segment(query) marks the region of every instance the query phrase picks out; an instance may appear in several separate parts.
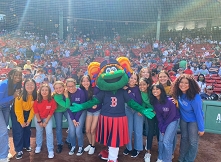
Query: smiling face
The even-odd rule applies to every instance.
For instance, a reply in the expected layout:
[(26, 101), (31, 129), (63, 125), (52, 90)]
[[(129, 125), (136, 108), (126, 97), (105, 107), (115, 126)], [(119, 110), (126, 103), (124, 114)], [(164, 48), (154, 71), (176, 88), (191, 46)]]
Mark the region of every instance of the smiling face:
[(55, 84), (54, 87), (55, 92), (58, 94), (63, 94), (64, 92), (64, 86), (61, 84)]
[(27, 81), (24, 86), (24, 87), (26, 90), (28, 94), (32, 94), (35, 88), (35, 83), (32, 81)]
[(42, 87), (40, 92), (43, 98), (44, 99), (48, 99), (49, 93), (49, 88), (47, 87)]
[(147, 84), (144, 80), (140, 80), (139, 84), (139, 88), (141, 92), (147, 92), (147, 90), (149, 86), (149, 84)]
[(138, 82), (138, 77), (134, 72), (129, 79), (128, 85), (130, 86), (128, 87), (135, 87), (135, 86)]
[(101, 90), (110, 91), (116, 90), (121, 88), (127, 84), (128, 82), (128, 77), (124, 70), (120, 69), (117, 66), (113, 65), (108, 65), (105, 67), (101, 69), (105, 69), (104, 70), (100, 75), (97, 80), (97, 85)]
[(153, 96), (154, 96), (158, 99), (160, 99), (161, 91), (160, 89), (155, 86), (152, 88), (152, 92)]
[(83, 87), (87, 90), (89, 89), (90, 83), (90, 82), (87, 76), (83, 77), (85, 76), (83, 76), (81, 83)]
[(77, 89), (76, 86), (77, 85), (73, 82), (67, 82), (66, 84), (68, 92), (73, 93), (75, 93)]
[(20, 71), (17, 71), (14, 73), (15, 74), (11, 76), (14, 84), (21, 82), (22, 78), (22, 73)]
[(142, 70), (141, 68), (140, 77), (143, 78), (141, 77), (145, 78), (149, 78), (150, 77), (150, 73), (149, 69), (145, 68), (143, 68)]
[(189, 88), (189, 81), (185, 78), (184, 78), (180, 81), (179, 86), (179, 87), (183, 94), (184, 93), (185, 94)]
[(160, 73), (158, 78), (159, 82), (160, 83), (164, 86), (168, 84), (167, 83), (169, 79), (170, 78), (166, 75), (168, 74), (162, 73)]

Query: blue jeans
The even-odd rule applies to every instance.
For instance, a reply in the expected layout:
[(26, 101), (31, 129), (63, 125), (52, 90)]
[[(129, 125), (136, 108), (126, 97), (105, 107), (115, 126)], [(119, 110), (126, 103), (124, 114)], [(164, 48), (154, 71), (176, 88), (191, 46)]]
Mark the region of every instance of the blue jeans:
[(175, 134), (177, 133), (177, 129), (179, 124), (179, 120), (178, 120), (171, 122), (167, 127), (165, 132), (163, 136), (161, 132), (160, 133), (159, 131), (158, 153), (159, 151), (158, 159), (162, 160), (164, 162), (172, 162), (172, 157), (173, 149)]
[(83, 129), (86, 117), (86, 111), (83, 111), (79, 119), (79, 121), (80, 125), (77, 127), (74, 126), (73, 122), (68, 114), (68, 118), (69, 132), (69, 137), (70, 137), (69, 139), (72, 147), (74, 147), (75, 146), (76, 148), (76, 136), (78, 141), (78, 146), (81, 147), (83, 147), (83, 141), (84, 137), (83, 133)]
[(129, 142), (126, 146), (129, 151), (133, 150), (132, 149), (132, 135), (134, 131), (134, 149), (139, 150), (137, 151), (142, 151), (143, 149), (143, 125), (142, 127), (143, 120), (143, 116), (138, 115), (138, 112), (134, 110), (129, 107), (126, 106), (125, 110), (127, 118), (128, 118), (128, 122), (129, 136)]
[(198, 134), (198, 126), (196, 122), (185, 122), (185, 121), (181, 119), (180, 123), (181, 133), (180, 151), (180, 154), (178, 160), (180, 162), (194, 162), (195, 159), (197, 154), (198, 148), (199, 135)]
[(9, 107), (5, 108), (0, 108), (0, 159), (4, 159), (7, 158), (9, 150), (9, 144), (8, 146), (9, 138), (8, 131), (7, 127), (9, 123), (9, 119), (10, 109)]
[(54, 112), (54, 115), (56, 127), (56, 133), (57, 145), (63, 145), (62, 136), (62, 131), (63, 117), (64, 115), (67, 119), (68, 114), (67, 111), (63, 111), (65, 112)]
[[(47, 126), (45, 127), (46, 135), (46, 140), (48, 152), (49, 152), (53, 151), (54, 147), (53, 142), (53, 122), (52, 117), (48, 122)], [(40, 127), (38, 123), (37, 124), (37, 119), (35, 116), (36, 135), (36, 143), (37, 147), (42, 147), (43, 137), (43, 131), (44, 127)], [(42, 119), (43, 123), (46, 119)]]
[[(28, 127), (24, 127), (24, 129), (18, 121), (17, 122), (17, 117), (14, 111), (14, 108), (12, 108), (11, 113), (12, 129), (13, 141), (16, 153), (17, 152), (19, 152), (23, 150), (23, 148), (27, 148), (30, 147), (30, 143), (31, 129), (31, 122)], [(24, 111), (24, 119), (25, 123), (28, 119), (30, 111)]]

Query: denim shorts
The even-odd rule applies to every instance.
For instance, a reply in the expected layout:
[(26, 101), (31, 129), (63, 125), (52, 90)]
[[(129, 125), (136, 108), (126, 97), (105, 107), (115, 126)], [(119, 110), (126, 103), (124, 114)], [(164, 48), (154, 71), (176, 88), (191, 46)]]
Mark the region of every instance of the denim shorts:
[(99, 110), (95, 112), (91, 112), (87, 111), (87, 116), (99, 116), (100, 115), (100, 111), (102, 110)]

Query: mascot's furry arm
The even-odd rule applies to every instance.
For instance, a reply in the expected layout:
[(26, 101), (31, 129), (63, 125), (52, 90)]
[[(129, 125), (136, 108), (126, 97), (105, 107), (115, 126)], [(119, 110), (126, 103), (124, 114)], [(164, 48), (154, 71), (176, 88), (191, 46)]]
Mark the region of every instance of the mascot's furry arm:
[(72, 106), (70, 106), (70, 110), (73, 112), (76, 112), (86, 109), (93, 107), (95, 105), (101, 104), (100, 103), (100, 102), (97, 98), (93, 97), (92, 99), (84, 103), (80, 104), (72, 103)]
[[(143, 107), (132, 99), (127, 102), (128, 106), (137, 111), (141, 113), (147, 117), (147, 118), (151, 119), (155, 116), (154, 112), (150, 109), (147, 109)], [(71, 107), (70, 105), (70, 110), (73, 112), (77, 112), (82, 110), (90, 108), (95, 105), (99, 104), (101, 102), (96, 98), (94, 97), (93, 99), (81, 104), (79, 104), (73, 103)]]
[(150, 109), (145, 108), (143, 107), (132, 99), (128, 102), (127, 101), (128, 106), (137, 111), (141, 113), (147, 117), (147, 118), (152, 119), (155, 115), (155, 113)]

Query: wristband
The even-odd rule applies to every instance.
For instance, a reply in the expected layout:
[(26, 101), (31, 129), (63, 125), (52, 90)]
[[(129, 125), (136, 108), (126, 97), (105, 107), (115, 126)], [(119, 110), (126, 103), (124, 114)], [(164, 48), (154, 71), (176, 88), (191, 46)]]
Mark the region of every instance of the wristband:
[(43, 121), (37, 121), (37, 123), (41, 123)]

